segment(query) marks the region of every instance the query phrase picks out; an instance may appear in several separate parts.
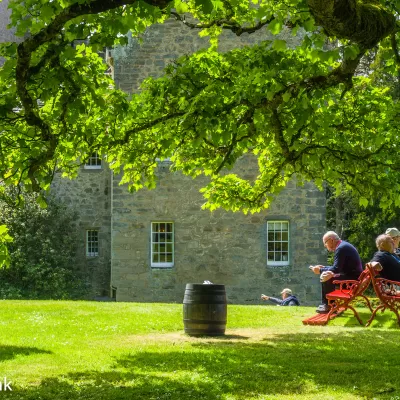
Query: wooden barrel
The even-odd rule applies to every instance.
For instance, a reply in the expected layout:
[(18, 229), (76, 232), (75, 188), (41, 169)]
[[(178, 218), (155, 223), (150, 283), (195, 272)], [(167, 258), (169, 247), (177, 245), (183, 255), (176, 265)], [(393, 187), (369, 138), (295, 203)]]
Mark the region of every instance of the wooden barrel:
[(227, 306), (225, 286), (216, 284), (187, 284), (185, 291), (183, 303), (183, 320), (185, 333), (192, 335), (202, 335), (215, 336), (224, 335), (227, 321)]

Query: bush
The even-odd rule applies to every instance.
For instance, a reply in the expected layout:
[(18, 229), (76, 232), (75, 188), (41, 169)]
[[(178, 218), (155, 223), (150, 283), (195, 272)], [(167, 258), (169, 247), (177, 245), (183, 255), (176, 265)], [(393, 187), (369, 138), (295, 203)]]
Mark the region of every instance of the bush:
[(6, 225), (0, 225), (0, 267), (4, 266), (8, 266), (10, 261), (9, 256), (8, 249), (6, 244), (7, 242), (11, 242), (12, 240), (11, 236), (8, 233), (8, 229)]
[[(9, 229), (9, 233), (13, 238), (13, 242), (7, 244), (10, 258), (10, 266), (0, 270), (0, 298), (52, 299), (83, 298), (88, 291), (87, 286), (74, 268), (75, 264), (77, 239), (76, 213), (70, 210), (58, 200), (47, 198), (47, 208), (40, 208), (37, 194), (24, 194), (24, 202), (17, 207), (9, 202), (4, 200), (0, 201), (0, 224), (5, 224)], [(15, 201), (18, 196), (11, 194), (11, 198)]]

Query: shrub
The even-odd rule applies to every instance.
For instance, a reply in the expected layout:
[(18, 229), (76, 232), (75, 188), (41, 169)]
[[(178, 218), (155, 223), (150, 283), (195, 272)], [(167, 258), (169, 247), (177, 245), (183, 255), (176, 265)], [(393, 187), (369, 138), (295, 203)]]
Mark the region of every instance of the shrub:
[(0, 200), (0, 224), (5, 224), (9, 229), (9, 233), (14, 241), (7, 244), (10, 258), (10, 266), (0, 270), (0, 294), (1, 298), (54, 299), (79, 298), (84, 297), (88, 290), (87, 286), (74, 268), (75, 264), (77, 238), (76, 213), (69, 209), (58, 200), (50, 197), (46, 198), (47, 208), (39, 205), (37, 194), (24, 194), (24, 201), (15, 208), (16, 194), (8, 194), (14, 200), (14, 204), (4, 200)]

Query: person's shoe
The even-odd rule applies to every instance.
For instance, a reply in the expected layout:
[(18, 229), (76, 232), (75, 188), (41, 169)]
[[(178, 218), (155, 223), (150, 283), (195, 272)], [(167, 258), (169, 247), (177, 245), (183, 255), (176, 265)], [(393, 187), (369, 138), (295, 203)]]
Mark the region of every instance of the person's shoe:
[(317, 313), (329, 313), (330, 309), (330, 306), (326, 304), (321, 304), (321, 306), (320, 304), (316, 310)]

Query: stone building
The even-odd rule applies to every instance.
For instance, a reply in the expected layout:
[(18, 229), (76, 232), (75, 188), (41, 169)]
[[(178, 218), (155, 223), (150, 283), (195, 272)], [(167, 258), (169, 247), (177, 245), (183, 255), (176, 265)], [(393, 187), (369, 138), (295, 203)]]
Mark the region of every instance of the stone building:
[[(56, 177), (53, 190), (61, 200), (78, 210), (82, 244), (77, 250), (77, 265), (92, 281), (94, 295), (109, 295), (119, 301), (158, 302), (182, 302), (186, 283), (197, 283), (205, 280), (226, 285), (228, 302), (238, 304), (258, 304), (261, 293), (276, 295), (285, 287), (290, 287), (305, 305), (319, 301), (319, 281), (309, 270), (307, 265), (327, 262), (321, 238), (325, 230), (325, 193), (319, 191), (312, 183), (300, 187), (293, 179), (269, 209), (257, 214), (247, 215), (219, 210), (212, 212), (200, 210), (204, 200), (198, 190), (208, 182), (205, 177), (194, 180), (177, 172), (169, 172), (169, 161), (160, 162), (158, 168), (159, 181), (156, 189), (129, 193), (125, 185), (120, 185), (120, 177), (113, 175), (102, 159), (95, 155), (82, 167), (77, 179), (70, 181)], [(130, 94), (139, 91), (140, 82), (147, 76), (160, 76), (165, 66), (175, 58), (207, 46), (208, 38), (199, 38), (198, 33), (171, 19), (163, 25), (152, 26), (144, 35), (142, 45), (130, 37), (128, 46), (111, 50), (114, 79), (117, 86)], [(245, 46), (265, 39), (265, 33), (261, 32), (238, 37), (225, 31), (220, 42), (220, 51), (227, 51), (234, 46)], [(247, 175), (253, 174), (254, 161), (243, 157), (235, 168)], [(288, 36), (288, 40), (297, 40)]]

